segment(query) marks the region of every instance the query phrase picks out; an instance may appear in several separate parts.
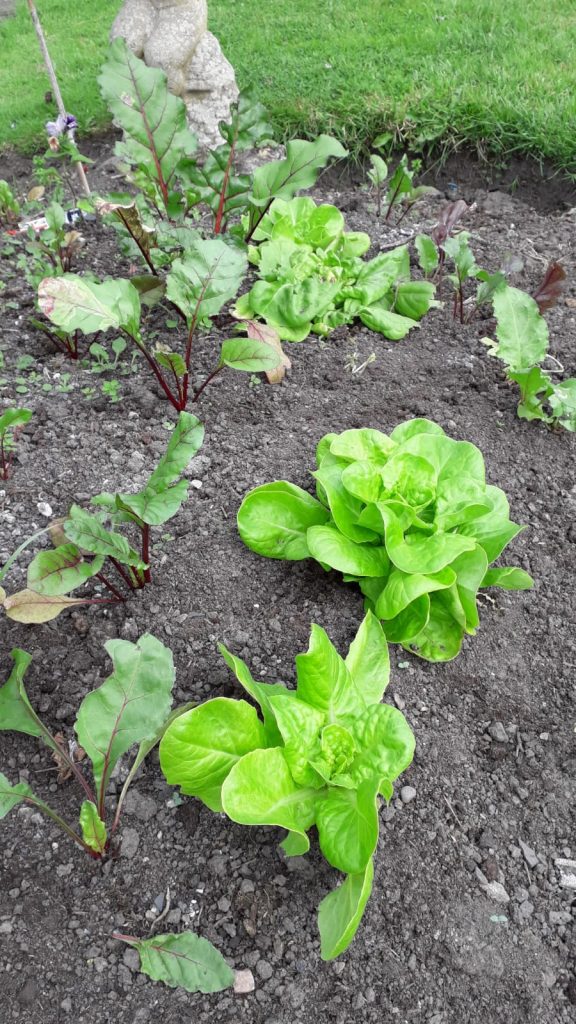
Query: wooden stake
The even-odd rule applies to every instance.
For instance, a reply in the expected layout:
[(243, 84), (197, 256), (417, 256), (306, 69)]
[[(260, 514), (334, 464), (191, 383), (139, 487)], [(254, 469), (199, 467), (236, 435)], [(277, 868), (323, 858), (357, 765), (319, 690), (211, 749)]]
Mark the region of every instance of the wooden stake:
[[(34, 0), (27, 0), (29, 11), (38, 39), (41, 51), (51, 84), (52, 92), (58, 108), (59, 113), (64, 120), (67, 112), (65, 108), (54, 68), (43, 31), (35, 5)], [(85, 195), (90, 195), (91, 193), (82, 162), (78, 160), (75, 164), (81, 187)]]

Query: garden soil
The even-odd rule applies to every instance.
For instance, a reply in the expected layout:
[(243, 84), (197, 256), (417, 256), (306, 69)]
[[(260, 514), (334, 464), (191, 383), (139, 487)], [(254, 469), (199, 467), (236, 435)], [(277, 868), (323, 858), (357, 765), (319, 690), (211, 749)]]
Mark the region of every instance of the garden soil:
[[(447, 287), (444, 308), (433, 310), (405, 340), (394, 344), (358, 324), (288, 348), (293, 367), (278, 387), (243, 374), (223, 373), (194, 409), (206, 425), (206, 443), (189, 467), (190, 498), (175, 519), (155, 534), (152, 586), (123, 605), (87, 607), (37, 628), (1, 621), (3, 679), (10, 670), (9, 649), (21, 646), (34, 657), (26, 682), (32, 702), (51, 726), (70, 739), (78, 702), (112, 670), (103, 645), (113, 636), (134, 640), (149, 630), (172, 649), (177, 666), (177, 702), (242, 694), (216, 649), (220, 640), (248, 662), (256, 678), (294, 682), (294, 655), (306, 648), (311, 622), (320, 623), (344, 653), (363, 615), (361, 594), (313, 562), (287, 563), (260, 558), (240, 543), (234, 517), (244, 494), (256, 485), (281, 477), (311, 489), (315, 444), (327, 432), (368, 425), (387, 432), (409, 417), (431, 417), (452, 436), (474, 442), (484, 454), (489, 481), (506, 490), (513, 518), (527, 527), (510, 545), (505, 561), (525, 567), (537, 582), (532, 592), (490, 591), (481, 600), (481, 627), (450, 664), (427, 664), (394, 645), (388, 699), (403, 709), (416, 735), (416, 759), (398, 784), (414, 789), (382, 809), (373, 894), (352, 947), (334, 963), (320, 961), (316, 906), (341, 879), (313, 847), (307, 858), (284, 859), (277, 829), (239, 827), (165, 785), (155, 756), (140, 770), (125, 811), (120, 854), (101, 866), (77, 851), (51, 822), (21, 806), (0, 827), (0, 1014), (3, 1024), (217, 1024), (413, 1024), (565, 1024), (576, 1019), (575, 946), (576, 890), (562, 885), (558, 859), (575, 859), (576, 487), (574, 435), (516, 418), (517, 395), (481, 340), (495, 329), (492, 319), (453, 323)], [(46, 520), (44, 502), (58, 515), (100, 491), (139, 489), (164, 449), (175, 414), (157, 394), (145, 364), (119, 375), (122, 403), (101, 396), (101, 378), (59, 356), (28, 322), (34, 301), (22, 276), (4, 259), (0, 344), (4, 357), (1, 394), (35, 410), (19, 442), (13, 475), (0, 492), (0, 561)], [(566, 202), (538, 207), (536, 191), (488, 191), (469, 173), (460, 194), (476, 206), (465, 222), (479, 263), (495, 271), (508, 251), (525, 261), (513, 283), (532, 290), (551, 259), (561, 258), (569, 277), (563, 299), (548, 315), (551, 353), (569, 375), (576, 375), (575, 211)], [(193, 995), (152, 982), (137, 971), (137, 953), (111, 937), (115, 930), (144, 937), (157, 931), (193, 929), (213, 942), (235, 969), (251, 971), (255, 988), (248, 994)], [(445, 197), (432, 195), (395, 229), (377, 221), (368, 192), (332, 176), (312, 194), (341, 206), (350, 229), (368, 230), (377, 250), (433, 226)], [(49, 753), (31, 738), (2, 733), (0, 767), (13, 780), (26, 779), (70, 821), (78, 815), (79, 795), (71, 782), (59, 783)], [(81, 267), (118, 274), (129, 270), (116, 253), (112, 231), (86, 224)], [(109, 138), (95, 146), (93, 180), (104, 190), (119, 189)], [(194, 346), (198, 383), (216, 360), (215, 334), (228, 335), (227, 316)], [(14, 163), (15, 183), (24, 192), (31, 181), (26, 163)], [(175, 343), (167, 311), (156, 322), (160, 339)], [(25, 555), (7, 580), (10, 591), (22, 586)], [(28, 368), (16, 369), (23, 354), (34, 357)]]

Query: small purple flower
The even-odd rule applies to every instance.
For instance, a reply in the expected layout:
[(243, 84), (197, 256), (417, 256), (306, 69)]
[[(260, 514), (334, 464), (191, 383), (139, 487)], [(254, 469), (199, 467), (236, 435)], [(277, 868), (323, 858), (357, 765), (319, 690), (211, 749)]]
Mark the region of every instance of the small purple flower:
[(69, 113), (64, 116), (59, 115), (56, 120), (47, 122), (45, 126), (49, 138), (56, 138), (62, 134), (70, 134), (73, 138), (73, 134), (78, 125), (75, 117)]

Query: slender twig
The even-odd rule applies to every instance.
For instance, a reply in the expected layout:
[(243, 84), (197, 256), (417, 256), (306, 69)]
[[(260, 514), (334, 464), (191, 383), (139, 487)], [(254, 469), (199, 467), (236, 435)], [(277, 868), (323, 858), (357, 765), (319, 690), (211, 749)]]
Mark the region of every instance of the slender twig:
[(157, 929), (162, 920), (164, 920), (170, 910), (171, 904), (171, 898), (170, 887), (168, 884), (167, 888), (164, 907), (162, 911), (156, 919), (154, 919), (149, 929), (149, 935), (153, 934)]
[[(51, 85), (53, 95), (62, 119), (66, 118), (66, 111), (53, 64), (49, 52), (47, 44), (35, 5), (33, 0), (27, 0), (29, 12), (37, 35), (41, 51)], [(85, 195), (90, 195), (90, 189), (83, 166), (81, 161), (76, 161), (75, 164), (80, 184)]]

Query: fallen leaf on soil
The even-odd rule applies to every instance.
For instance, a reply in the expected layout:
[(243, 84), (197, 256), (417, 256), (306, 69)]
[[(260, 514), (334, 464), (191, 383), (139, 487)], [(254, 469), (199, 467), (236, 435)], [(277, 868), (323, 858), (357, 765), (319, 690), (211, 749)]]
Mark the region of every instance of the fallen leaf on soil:
[(245, 322), (248, 337), (254, 340), (257, 340), (267, 344), (275, 350), (281, 358), (282, 362), (278, 366), (271, 370), (265, 371), (267, 379), (270, 384), (275, 384), (281, 382), (285, 375), (286, 369), (291, 369), (291, 361), (283, 350), (280, 339), (276, 331), (272, 327), (251, 320)]
[(44, 196), (45, 190), (45, 186), (35, 186), (28, 192), (27, 197), (27, 201), (31, 202), (40, 200)]
[(2, 599), (7, 616), (14, 621), (31, 624), (39, 624), (49, 621), (57, 616), (60, 612), (69, 607), (86, 603), (81, 599), (77, 599), (60, 596), (53, 596), (42, 595), (27, 589), (23, 590)]

